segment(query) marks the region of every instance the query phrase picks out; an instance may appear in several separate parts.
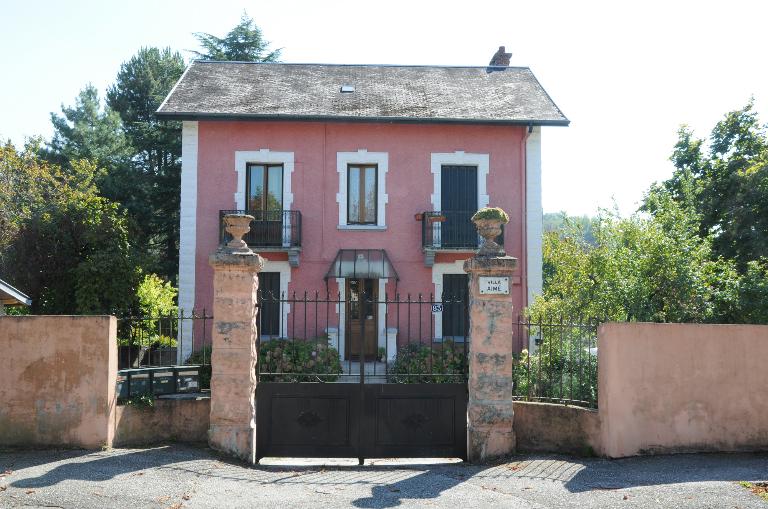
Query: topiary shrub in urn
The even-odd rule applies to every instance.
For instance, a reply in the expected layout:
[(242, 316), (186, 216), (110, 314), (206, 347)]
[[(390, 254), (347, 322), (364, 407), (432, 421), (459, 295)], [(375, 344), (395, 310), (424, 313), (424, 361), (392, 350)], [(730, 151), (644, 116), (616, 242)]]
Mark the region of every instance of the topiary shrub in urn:
[(505, 256), (505, 250), (494, 239), (498, 238), (502, 231), (502, 225), (509, 223), (509, 216), (503, 209), (496, 207), (487, 207), (479, 210), (472, 216), (471, 220), (475, 225), (480, 236), (483, 237), (483, 243), (478, 252), (478, 256)]

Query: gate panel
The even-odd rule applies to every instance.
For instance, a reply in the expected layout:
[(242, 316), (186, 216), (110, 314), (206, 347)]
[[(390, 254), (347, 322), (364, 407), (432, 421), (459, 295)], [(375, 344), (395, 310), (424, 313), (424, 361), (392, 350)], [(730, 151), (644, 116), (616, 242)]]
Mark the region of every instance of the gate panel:
[(466, 384), (371, 384), (365, 386), (366, 417), (363, 423), (367, 440), (363, 444), (365, 457), (466, 457), (466, 424), (467, 390)]
[(261, 382), (257, 386), (257, 449), (259, 458), (269, 456), (317, 457), (358, 457), (360, 401), (360, 389), (356, 384), (292, 383)]
[[(466, 292), (455, 291), (456, 295), (444, 294), (438, 302), (432, 295), (391, 299), (374, 291), (361, 290), (355, 294), (346, 291), (347, 298), (304, 294), (287, 298), (283, 296), (271, 305), (290, 310), (283, 338), (259, 338), (258, 383), (256, 393), (257, 417), (257, 456), (374, 458), (397, 457), (466, 457), (467, 416), (467, 354), (465, 309)], [(358, 312), (360, 316), (381, 316), (388, 337), (380, 337), (352, 319), (351, 308), (374, 311)], [(451, 331), (435, 338), (436, 321), (453, 312), (462, 314)], [(375, 356), (359, 356), (367, 339), (378, 345)], [(348, 344), (341, 343), (343, 326), (356, 328), (360, 333), (346, 335)], [(344, 355), (344, 351), (358, 353), (356, 360)], [(396, 342), (389, 341), (392, 330), (396, 333)], [(263, 312), (267, 296), (260, 300)]]

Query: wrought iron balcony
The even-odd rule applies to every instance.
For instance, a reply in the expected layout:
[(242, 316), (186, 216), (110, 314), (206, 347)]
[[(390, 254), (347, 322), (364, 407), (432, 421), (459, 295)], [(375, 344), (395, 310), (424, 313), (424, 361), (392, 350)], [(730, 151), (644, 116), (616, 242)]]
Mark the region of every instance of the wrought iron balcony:
[(250, 231), (242, 237), (250, 247), (289, 251), (296, 250), (301, 247), (302, 216), (299, 210), (274, 210), (270, 211), (258, 210), (221, 210), (219, 219), (220, 235), (220, 242), (225, 243), (232, 239), (224, 230), (223, 218), (225, 214), (247, 214), (255, 217), (250, 226)]
[[(425, 211), (422, 215), (422, 247), (426, 250), (478, 250), (481, 240), (471, 219), (476, 211)], [(502, 227), (502, 233), (496, 241), (503, 245), (504, 231)]]

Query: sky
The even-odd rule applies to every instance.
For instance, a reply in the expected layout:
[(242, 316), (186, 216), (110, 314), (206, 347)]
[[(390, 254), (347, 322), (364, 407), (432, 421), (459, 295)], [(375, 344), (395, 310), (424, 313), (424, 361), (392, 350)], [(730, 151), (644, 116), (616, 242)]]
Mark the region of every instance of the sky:
[(624, 215), (634, 212), (650, 184), (668, 177), (673, 169), (669, 160), (680, 124), (687, 124), (702, 138), (726, 112), (743, 107), (752, 96), (763, 123), (768, 122), (768, 67), (766, 61), (765, 21), (768, 17), (768, 2), (750, 1), (578, 1), (427, 1), (347, 2), (323, 1), (133, 0), (129, 2), (0, 0), (0, 47), (4, 48), (0, 90), (0, 140), (10, 139), (19, 147), (27, 136), (51, 137), (50, 113), (74, 102), (77, 93), (90, 81), (103, 93), (113, 81), (121, 65), (143, 46), (173, 47), (190, 59), (197, 44), (192, 32), (206, 32), (223, 36), (246, 10), (274, 46), (281, 48), (283, 62), (468, 65), (486, 65), (500, 44), (513, 54), (511, 65), (529, 66), (571, 123), (570, 127), (544, 127), (542, 137), (543, 203), (545, 212), (565, 211), (572, 215), (595, 214), (599, 207), (616, 208)]

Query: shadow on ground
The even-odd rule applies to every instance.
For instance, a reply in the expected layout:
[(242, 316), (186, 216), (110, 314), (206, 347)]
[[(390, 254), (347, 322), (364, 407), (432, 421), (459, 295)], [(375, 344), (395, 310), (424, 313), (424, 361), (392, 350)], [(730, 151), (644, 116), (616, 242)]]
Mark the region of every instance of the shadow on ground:
[(370, 487), (371, 495), (355, 499), (352, 503), (357, 508), (398, 507), (405, 500), (434, 500), (447, 490), (466, 482), (487, 486), (503, 487), (536, 481), (558, 483), (571, 493), (655, 485), (712, 481), (764, 481), (768, 476), (768, 454), (717, 454), (656, 456), (618, 460), (588, 459), (548, 455), (532, 455), (511, 457), (507, 461), (490, 465), (449, 464), (433, 465), (403, 465), (393, 464), (362, 466), (263, 466), (251, 467), (219, 456), (208, 448), (173, 445), (142, 450), (118, 450), (99, 452), (67, 451), (40, 451), (0, 453), (0, 465), (8, 464), (9, 458), (15, 461), (15, 470), (47, 463), (56, 464), (51, 469), (35, 477), (21, 478), (9, 484), (13, 487), (31, 489), (55, 485), (67, 480), (101, 481), (149, 469), (171, 470), (205, 479), (217, 479), (246, 483), (311, 487), (318, 492), (338, 490), (352, 485)]

